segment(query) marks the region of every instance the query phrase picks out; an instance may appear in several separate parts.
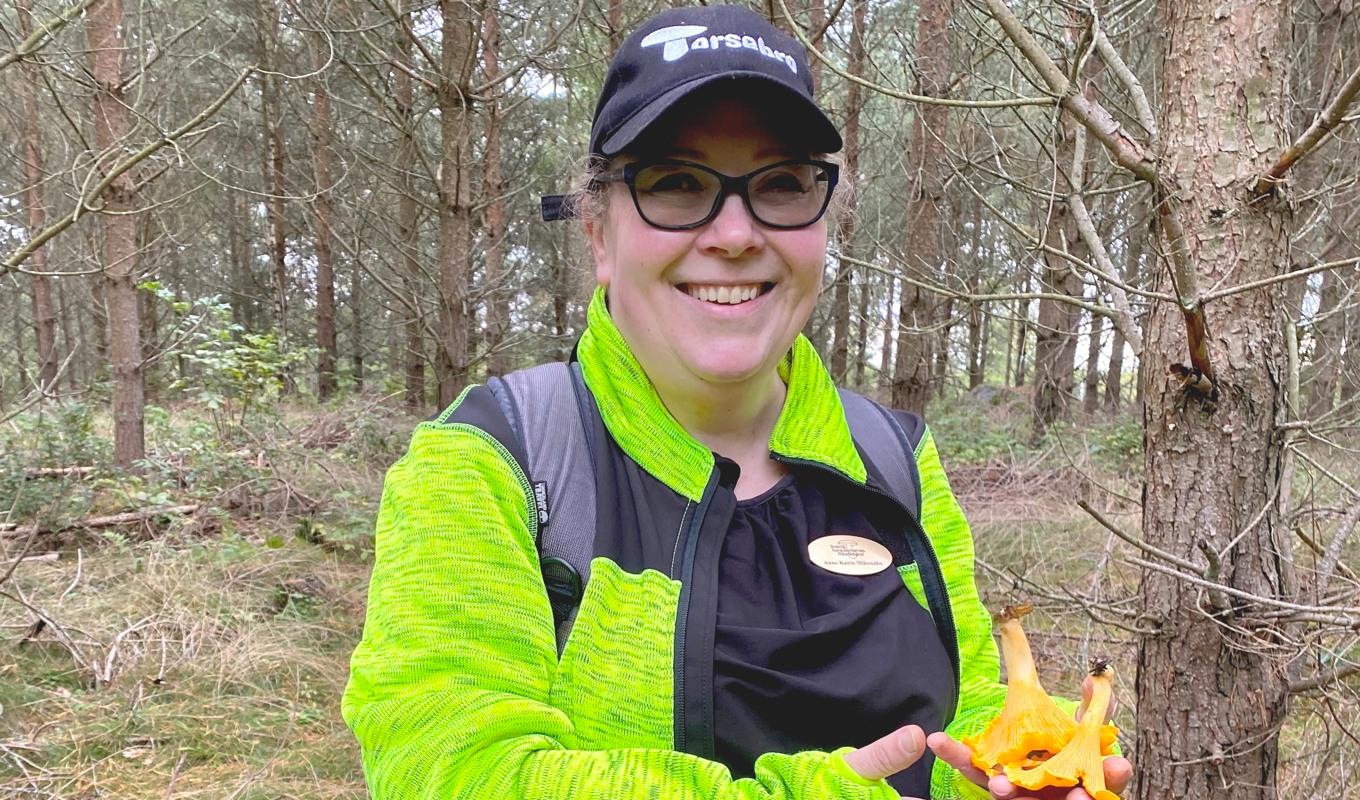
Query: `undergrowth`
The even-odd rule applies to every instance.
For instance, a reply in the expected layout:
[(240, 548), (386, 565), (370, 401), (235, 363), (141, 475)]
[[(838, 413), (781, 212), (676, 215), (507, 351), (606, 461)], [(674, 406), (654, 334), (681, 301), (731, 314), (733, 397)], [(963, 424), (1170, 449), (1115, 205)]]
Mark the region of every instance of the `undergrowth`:
[[(349, 655), (361, 631), (364, 589), (372, 553), (372, 523), (384, 469), (400, 455), (414, 420), (386, 401), (368, 397), (321, 408), (285, 403), (226, 425), (195, 403), (149, 409), (147, 458), (136, 475), (119, 472), (109, 463), (107, 419), (86, 405), (57, 406), (0, 426), (0, 520), (0, 578), (0, 630), (0, 795), (48, 798), (357, 798), (365, 796), (356, 745), (337, 713)], [(132, 524), (102, 527), (98, 516), (140, 511), (147, 517)]]
[[(38, 526), (33, 536), (0, 531), (0, 579), (0, 797), (71, 798), (364, 798), (357, 747), (338, 714), (350, 653), (362, 630), (364, 591), (373, 550), (372, 525), (385, 469), (400, 456), (416, 419), (378, 398), (352, 398), (324, 407), (286, 402), (258, 405), (245, 418), (216, 416), (198, 402), (168, 404), (148, 410), (148, 458), (132, 476), (109, 464), (107, 416), (87, 404), (56, 405), (0, 425), (0, 523)], [(949, 477), (975, 532), (978, 585), (989, 609), (1024, 600), (1038, 606), (1026, 623), (1042, 677), (1053, 693), (1076, 697), (1088, 656), (1111, 657), (1119, 674), (1121, 742), (1133, 756), (1136, 656), (1133, 635), (1105, 621), (1138, 611), (1138, 571), (1123, 561), (1127, 548), (1075, 504), (1082, 499), (1127, 530), (1138, 530), (1141, 441), (1137, 420), (1127, 415), (1079, 421), (1034, 437), (1025, 400), (942, 402), (927, 414)], [(1319, 786), (1319, 775), (1348, 774), (1354, 751), (1319, 742), (1355, 723), (1358, 703), (1339, 706), (1304, 697), (1282, 733), (1283, 789)], [(1350, 502), (1301, 469), (1298, 496), (1312, 505), (1305, 519), (1320, 540)], [(113, 527), (89, 527), (91, 517), (148, 510), (145, 520)], [(79, 472), (40, 475), (36, 470), (72, 467)], [(39, 558), (14, 564), (19, 553)]]

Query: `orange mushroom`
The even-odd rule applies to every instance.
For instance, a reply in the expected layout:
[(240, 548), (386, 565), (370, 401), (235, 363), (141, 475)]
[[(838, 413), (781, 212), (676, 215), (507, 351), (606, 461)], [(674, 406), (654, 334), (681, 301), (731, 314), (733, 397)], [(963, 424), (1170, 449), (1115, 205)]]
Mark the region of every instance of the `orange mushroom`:
[(1008, 765), (1004, 771), (1013, 784), (1034, 791), (1044, 787), (1072, 787), (1080, 783), (1095, 800), (1120, 800), (1116, 794), (1106, 789), (1104, 781), (1103, 761), (1117, 733), (1115, 726), (1104, 723), (1111, 701), (1113, 671), (1106, 660), (1092, 659), (1093, 686), (1091, 699), (1070, 741), (1060, 750), (1043, 762), (1026, 768), (1018, 765)]
[(973, 750), (973, 765), (992, 775), (1000, 774), (1009, 765), (1041, 761), (1066, 746), (1078, 727), (1075, 720), (1052, 700), (1040, 683), (1030, 647), (1019, 620), (1033, 610), (1030, 604), (1007, 606), (999, 613), (1001, 649), (1007, 672), (1008, 693), (1001, 713), (979, 734), (962, 738), (962, 742)]

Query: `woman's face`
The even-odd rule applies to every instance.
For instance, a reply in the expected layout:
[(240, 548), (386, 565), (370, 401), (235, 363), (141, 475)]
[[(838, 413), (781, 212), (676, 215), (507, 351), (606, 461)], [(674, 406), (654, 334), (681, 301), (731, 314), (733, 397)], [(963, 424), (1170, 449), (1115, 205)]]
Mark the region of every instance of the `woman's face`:
[[(604, 217), (587, 223), (599, 283), (606, 286), (612, 317), (653, 382), (666, 387), (740, 383), (772, 374), (810, 315), (818, 295), (827, 245), (826, 217), (803, 229), (769, 229), (752, 218), (738, 195), (726, 196), (716, 217), (697, 229), (676, 231), (653, 228), (640, 217), (624, 184), (612, 183)], [(743, 175), (767, 164), (807, 155), (790, 150), (747, 104), (726, 98), (703, 106), (662, 145), (657, 155), (701, 163), (730, 176)], [(732, 302), (754, 293), (754, 298)]]

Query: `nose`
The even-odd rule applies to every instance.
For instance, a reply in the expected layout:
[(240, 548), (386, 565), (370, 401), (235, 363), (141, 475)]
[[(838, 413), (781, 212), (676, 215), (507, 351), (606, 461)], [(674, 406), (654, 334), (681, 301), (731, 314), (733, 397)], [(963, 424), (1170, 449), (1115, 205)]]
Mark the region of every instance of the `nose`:
[(706, 251), (724, 257), (733, 258), (758, 251), (764, 246), (764, 233), (761, 227), (751, 215), (739, 195), (732, 193), (725, 197), (717, 215), (704, 227), (698, 244)]

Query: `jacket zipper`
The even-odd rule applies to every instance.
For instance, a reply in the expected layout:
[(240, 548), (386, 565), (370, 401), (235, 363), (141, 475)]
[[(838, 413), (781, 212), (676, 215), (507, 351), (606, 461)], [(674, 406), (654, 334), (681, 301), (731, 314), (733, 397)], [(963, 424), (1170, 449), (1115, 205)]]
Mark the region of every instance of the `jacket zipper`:
[(699, 538), (698, 534), (708, 509), (714, 491), (718, 482), (719, 470), (715, 464), (698, 504), (688, 522), (684, 527), (683, 553), (679, 571), (681, 585), (677, 608), (674, 661), (675, 665), (673, 694), (674, 722), (673, 736), (676, 751), (687, 752), (685, 688), (686, 635), (695, 557)]

